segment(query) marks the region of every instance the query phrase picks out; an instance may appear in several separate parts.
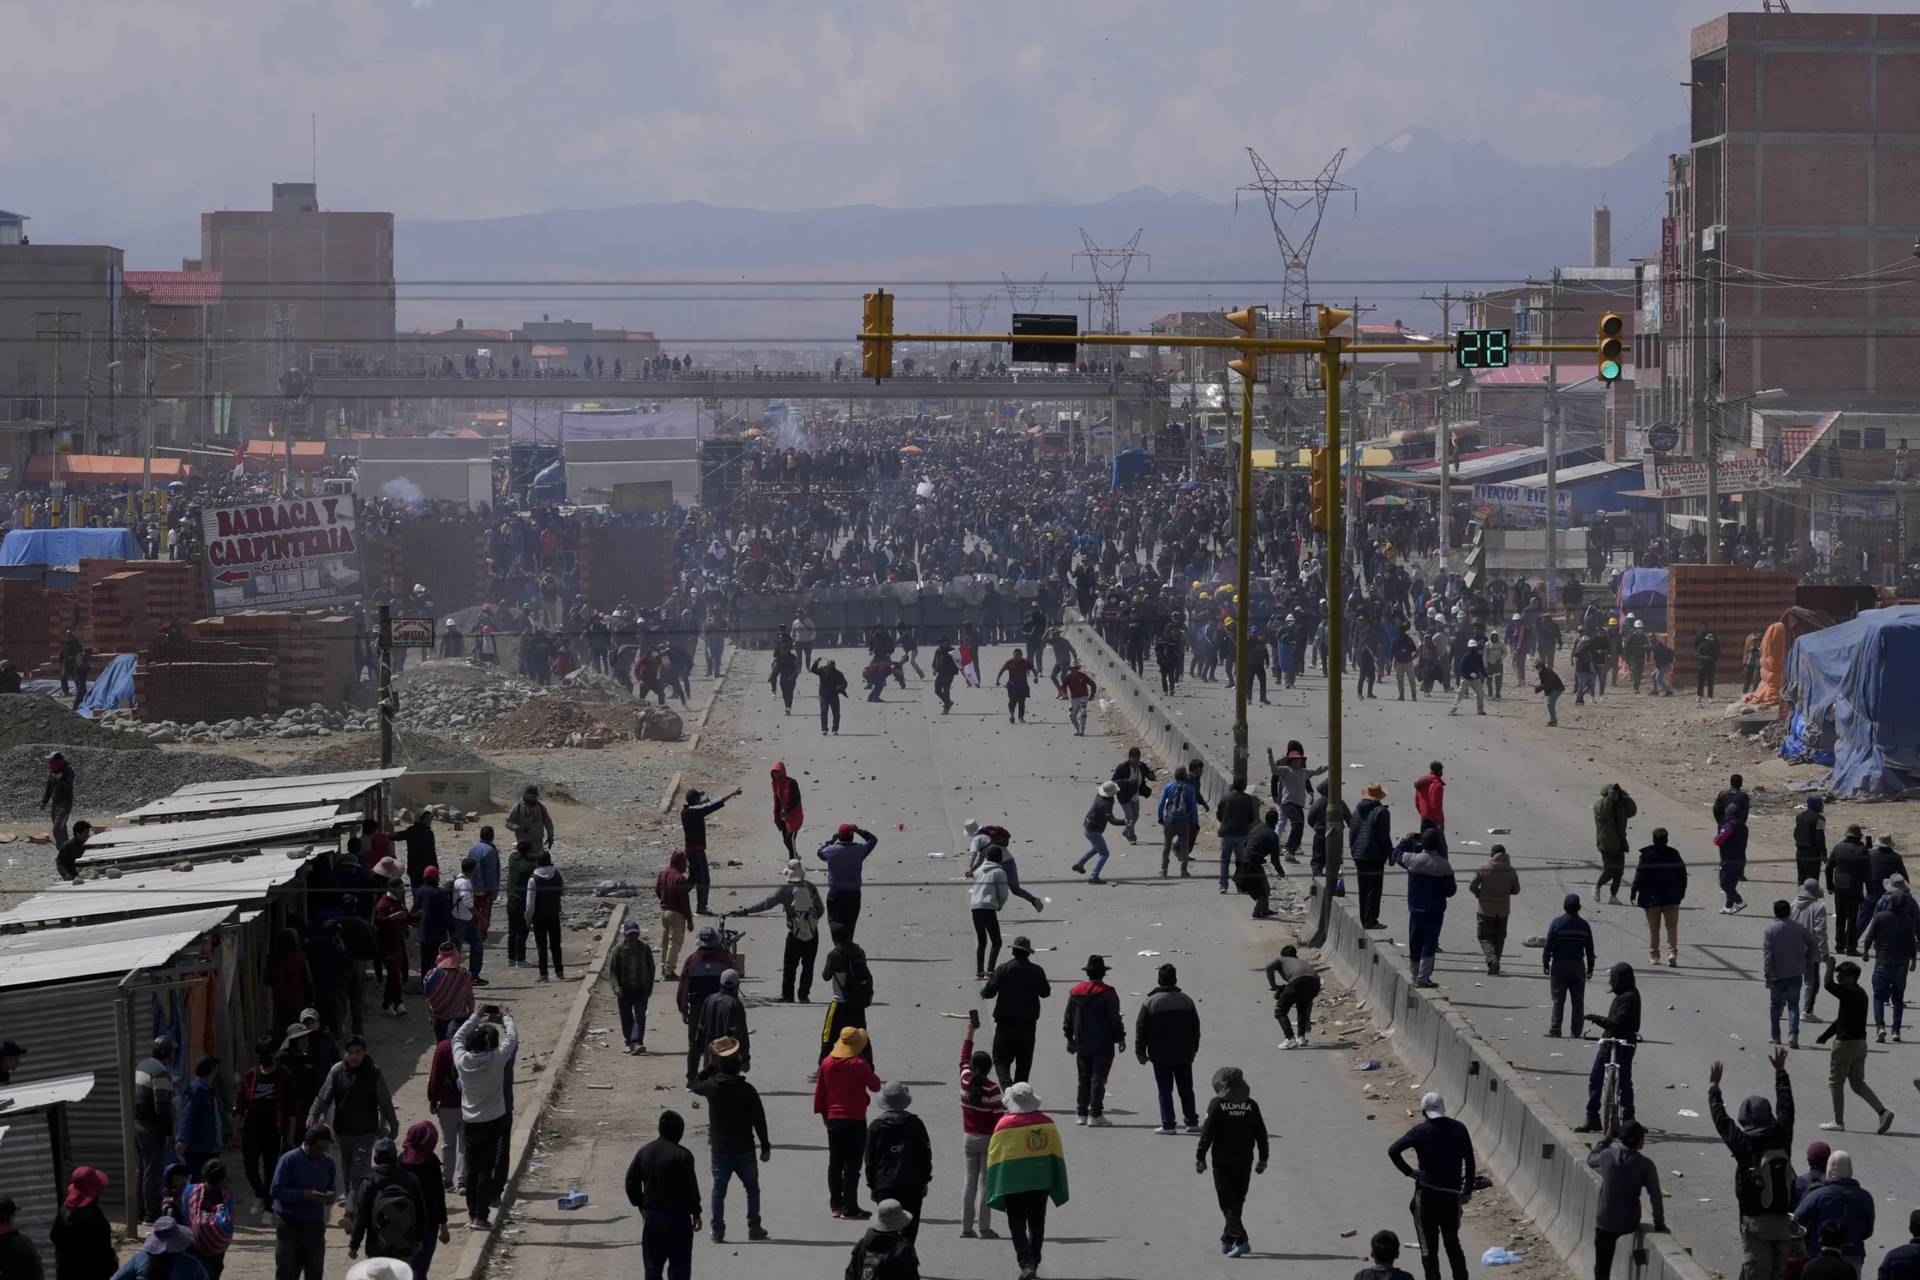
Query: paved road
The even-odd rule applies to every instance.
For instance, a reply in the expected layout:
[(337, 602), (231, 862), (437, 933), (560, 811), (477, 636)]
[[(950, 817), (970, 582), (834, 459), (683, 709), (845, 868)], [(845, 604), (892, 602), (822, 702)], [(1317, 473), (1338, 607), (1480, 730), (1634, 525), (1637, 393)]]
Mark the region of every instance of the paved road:
[[(1644, 915), (1636, 907), (1595, 904), (1592, 804), (1609, 780), (1583, 741), (1582, 718), (1616, 713), (1618, 691), (1599, 708), (1577, 709), (1563, 699), (1560, 729), (1548, 729), (1538, 695), (1518, 693), (1509, 669), (1506, 700), (1488, 703), (1488, 716), (1450, 715), (1451, 696), (1399, 703), (1388, 681), (1378, 701), (1346, 698), (1344, 788), (1350, 806), (1370, 779), (1385, 782), (1396, 835), (1418, 828), (1411, 786), (1434, 758), (1446, 762), (1448, 835), (1461, 890), (1446, 918), (1435, 980), (1484, 1038), (1502, 1048), (1572, 1125), (1583, 1119), (1591, 1048), (1545, 1037), (1550, 996), (1536, 950), (1518, 946), (1520, 938), (1543, 934), (1567, 890), (1580, 891), (1595, 933), (1599, 975), (1587, 990), (1587, 1010), (1606, 1012), (1606, 969), (1617, 960), (1634, 963), (1643, 993), (1643, 1036), (1635, 1070), (1639, 1119), (1649, 1128), (1676, 1230), (1703, 1260), (1731, 1274), (1739, 1265), (1729, 1156), (1713, 1131), (1705, 1097), (1709, 1062), (1724, 1059), (1730, 1110), (1748, 1092), (1773, 1092), (1766, 1062), (1768, 995), (1760, 977), (1761, 938), (1776, 897), (1793, 897), (1791, 848), (1751, 846), (1751, 857), (1788, 860), (1753, 866), (1744, 916), (1721, 917), (1711, 814), (1661, 791), (1655, 778), (1691, 769), (1722, 777), (1704, 762), (1649, 757), (1642, 775), (1619, 777), (1639, 804), (1629, 840), (1636, 849), (1661, 825), (1690, 866), (1689, 897), (1682, 911), (1680, 966), (1650, 968)], [(1821, 1138), (1853, 1155), (1856, 1175), (1880, 1202), (1879, 1229), (1868, 1250), (1871, 1267), (1885, 1249), (1905, 1242), (1906, 1212), (1920, 1202), (1920, 1108), (1911, 1080), (1920, 1068), (1915, 1044), (1875, 1046), (1867, 1078), (1897, 1117), (1889, 1135), (1874, 1135), (1871, 1111), (1849, 1094), (1847, 1134), (1820, 1133), (1815, 1126), (1829, 1118), (1826, 1050), (1812, 1042), (1822, 1027), (1811, 1027), (1789, 1062), (1798, 1110), (1796, 1146)], [(1521, 881), (1502, 977), (1488, 977), (1482, 966), (1466, 882), (1494, 842), (1505, 843)], [(1252, 706), (1250, 734), (1255, 779), (1262, 779), (1266, 748), (1302, 739), (1316, 765), (1324, 763), (1326, 680), (1308, 674), (1293, 691), (1271, 689), (1272, 707)], [(1166, 706), (1222, 766), (1231, 758), (1231, 686), (1190, 682)], [(1404, 885), (1397, 872), (1386, 881), (1386, 937), (1405, 940)], [(1874, 809), (1862, 818), (1883, 828), (1894, 815)], [(1851, 817), (1829, 818), (1835, 841)], [(1817, 1009), (1831, 1017), (1834, 1001), (1822, 993)]]
[[(1129, 1022), (1163, 958), (1180, 965), (1183, 985), (1199, 999), (1205, 1035), (1198, 1077), (1228, 1062), (1245, 1068), (1276, 1137), (1272, 1169), (1256, 1183), (1247, 1218), (1259, 1261), (1286, 1260), (1297, 1277), (1350, 1277), (1372, 1231), (1387, 1225), (1407, 1235), (1406, 1186), (1383, 1159), (1412, 1102), (1366, 1102), (1339, 1045), (1282, 1055), (1260, 969), (1292, 931), (1285, 924), (1249, 921), (1245, 899), (1217, 897), (1209, 880), (1157, 880), (1157, 848), (1117, 846), (1110, 887), (1093, 888), (1068, 871), (1091, 786), (1124, 754), (1122, 739), (1073, 735), (1049, 689), (1028, 725), (1009, 728), (996, 692), (966, 692), (955, 715), (941, 718), (926, 684), (889, 692), (885, 705), (850, 702), (841, 736), (822, 739), (814, 718), (782, 717), (761, 684), (739, 681), (724, 696), (707, 741), (734, 746), (747, 795), (713, 821), (713, 847), (746, 865), (721, 871), (722, 885), (769, 881), (783, 856), (768, 830), (763, 780), (771, 760), (782, 758), (806, 790), (809, 848), (843, 818), (878, 832), (859, 935), (874, 961), (879, 998), (872, 1021), (880, 1074), (909, 1081), (936, 1141), (936, 1175), (921, 1247), (929, 1276), (1011, 1276), (1016, 1268), (1008, 1240), (958, 1240), (960, 1145), (956, 1073), (964, 1022), (943, 1016), (976, 1005), (969, 920), (955, 862), (929, 860), (928, 851), (953, 851), (965, 816), (1003, 817), (1014, 831), (1023, 882), (1054, 901), (1042, 914), (1016, 899), (1005, 912), (1006, 935), (1030, 934), (1056, 987), (1042, 1020), (1035, 1086), (1063, 1129), (1073, 1185), (1072, 1203), (1050, 1215), (1046, 1276), (1121, 1277), (1246, 1274), (1220, 1255), (1211, 1181), (1193, 1174), (1191, 1137), (1156, 1137), (1151, 1075), (1127, 1057), (1114, 1071), (1107, 1131), (1073, 1127), (1073, 1069), (1057, 1029), (1066, 993), (1090, 951), (1110, 956)], [(650, 1136), (660, 1104), (687, 1109), (678, 1055), (628, 1059), (609, 1048), (587, 1048), (584, 1073), (567, 1085), (504, 1264), (520, 1275), (537, 1269), (544, 1280), (604, 1273), (607, 1249), (632, 1248), (639, 1233), (620, 1186), (631, 1151)], [(755, 1080), (768, 1104), (776, 1151), (765, 1171), (770, 1245), (747, 1244), (738, 1187), (728, 1203), (732, 1243), (698, 1242), (695, 1275), (725, 1279), (764, 1275), (770, 1263), (797, 1280), (841, 1276), (857, 1227), (828, 1217), (822, 1185), (826, 1155), (808, 1084), (821, 1008), (775, 1005), (780, 924), (748, 920)], [(586, 1211), (561, 1214), (547, 1198), (577, 1183), (592, 1196)], [(1505, 1213), (1489, 1213), (1495, 1238), (1475, 1226), (1467, 1244), (1473, 1256), (1512, 1229)], [(655, 1005), (653, 1043), (670, 1049), (680, 1036)], [(704, 1133), (689, 1134), (707, 1183)], [(589, 1025), (610, 1026), (611, 1010), (596, 1009)], [(756, 897), (720, 890), (716, 905)]]

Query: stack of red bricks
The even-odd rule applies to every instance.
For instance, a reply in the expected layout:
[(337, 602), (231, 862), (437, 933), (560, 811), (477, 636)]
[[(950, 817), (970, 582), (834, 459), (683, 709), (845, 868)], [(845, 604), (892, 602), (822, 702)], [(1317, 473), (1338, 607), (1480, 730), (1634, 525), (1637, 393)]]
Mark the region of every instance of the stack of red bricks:
[(40, 581), (28, 579), (0, 579), (0, 658), (8, 659), (23, 673), (32, 671), (56, 653), (59, 631), (52, 629), (47, 593)]
[(1669, 568), (1668, 641), (1675, 654), (1673, 683), (1682, 693), (1694, 685), (1697, 668), (1694, 652), (1695, 636), (1702, 627), (1710, 628), (1720, 640), (1718, 680), (1723, 685), (1731, 681), (1737, 694), (1738, 675), (1747, 636), (1753, 632), (1762, 633), (1796, 603), (1797, 574), (1786, 571), (1758, 571), (1734, 565), (1675, 564)]
[(369, 591), (383, 587), (393, 595), (396, 616), (411, 616), (410, 604), (415, 584), (424, 585), (442, 615), (476, 605), (488, 598), (488, 525), (477, 519), (452, 520), (402, 522), (381, 533), (370, 532), (361, 542), (363, 570), (370, 581)]
[(248, 611), (197, 620), (188, 628), (193, 639), (244, 644), (273, 654), (277, 671), (277, 705), (281, 708), (302, 707), (315, 703), (338, 707), (353, 684), (355, 627), (351, 617), (320, 611)]
[(268, 649), (195, 640), (184, 640), (150, 646), (136, 677), (136, 696), (140, 717), (147, 720), (208, 721), (278, 713), (282, 704), (277, 655)]
[(136, 572), (118, 572), (99, 578), (86, 591), (89, 601), (90, 632), (84, 639), (99, 654), (115, 654), (134, 651), (153, 634), (147, 626), (146, 575)]

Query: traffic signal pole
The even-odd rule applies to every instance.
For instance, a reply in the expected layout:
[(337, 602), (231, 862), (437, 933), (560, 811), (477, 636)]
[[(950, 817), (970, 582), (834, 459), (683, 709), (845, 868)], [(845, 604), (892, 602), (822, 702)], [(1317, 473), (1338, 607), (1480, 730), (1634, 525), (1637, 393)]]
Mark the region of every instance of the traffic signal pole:
[(1327, 698), (1327, 824), (1325, 869), (1320, 882), (1317, 922), (1308, 944), (1323, 947), (1330, 931), (1333, 888), (1340, 874), (1347, 816), (1343, 800), (1343, 769), (1342, 701), (1344, 677), (1344, 575), (1341, 571), (1344, 552), (1344, 525), (1338, 505), (1341, 479), (1341, 393), (1339, 373), (1343, 341), (1330, 331), (1328, 311), (1322, 307), (1322, 380), (1326, 390), (1326, 439), (1329, 462), (1334, 470), (1332, 489), (1334, 506), (1328, 525), (1328, 618), (1329, 640)]
[(1248, 618), (1251, 596), (1250, 569), (1253, 538), (1252, 487), (1253, 466), (1252, 439), (1254, 424), (1253, 397), (1258, 371), (1258, 356), (1249, 356), (1237, 362), (1243, 381), (1238, 469), (1238, 513), (1236, 544), (1236, 581), (1234, 601), (1234, 623), (1236, 631), (1235, 716), (1233, 735), (1232, 780), (1242, 787), (1248, 783), (1250, 759), (1248, 713), (1251, 689), (1251, 643)]

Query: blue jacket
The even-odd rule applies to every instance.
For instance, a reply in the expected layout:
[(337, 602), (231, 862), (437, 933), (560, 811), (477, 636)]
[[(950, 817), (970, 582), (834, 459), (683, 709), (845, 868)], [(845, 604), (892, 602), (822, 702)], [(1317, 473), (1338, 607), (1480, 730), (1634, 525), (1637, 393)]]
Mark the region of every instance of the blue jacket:
[(1443, 912), (1450, 897), (1457, 892), (1457, 879), (1448, 859), (1437, 852), (1421, 850), (1408, 855), (1404, 863), (1407, 874), (1407, 907), (1409, 912), (1428, 911)]
[(275, 1167), (271, 1185), (271, 1194), (276, 1216), (284, 1222), (324, 1223), (327, 1206), (310, 1200), (302, 1193), (309, 1190), (331, 1191), (335, 1189), (336, 1167), (331, 1156), (313, 1156), (302, 1146), (289, 1149), (281, 1155)]
[(1841, 1248), (1842, 1256), (1858, 1258), (1865, 1256), (1865, 1242), (1873, 1233), (1875, 1222), (1875, 1204), (1872, 1196), (1852, 1177), (1830, 1178), (1812, 1191), (1794, 1211), (1794, 1218), (1806, 1229), (1809, 1239), (1817, 1241), (1821, 1226), (1825, 1221), (1836, 1220), (1841, 1223), (1845, 1241)]
[(1470, 648), (1462, 653), (1457, 665), (1457, 675), (1463, 679), (1480, 679), (1486, 677), (1487, 672), (1482, 649)]
[(223, 1147), (222, 1119), (223, 1110), (217, 1096), (206, 1080), (196, 1077), (188, 1083), (181, 1098), (177, 1114), (176, 1137), (193, 1154), (218, 1153)]
[(1157, 808), (1157, 815), (1161, 825), (1198, 824), (1197, 792), (1190, 782), (1175, 779), (1167, 782), (1161, 790)]
[(1562, 965), (1570, 967), (1578, 964), (1590, 975), (1595, 963), (1595, 948), (1591, 928), (1585, 919), (1575, 914), (1564, 912), (1550, 923), (1546, 933), (1543, 951), (1543, 968), (1549, 970)]
[(501, 886), (501, 864), (498, 849), (493, 843), (482, 840), (474, 843), (467, 852), (467, 856), (473, 858), (476, 865), (472, 880), (475, 891), (482, 893), (497, 893)]

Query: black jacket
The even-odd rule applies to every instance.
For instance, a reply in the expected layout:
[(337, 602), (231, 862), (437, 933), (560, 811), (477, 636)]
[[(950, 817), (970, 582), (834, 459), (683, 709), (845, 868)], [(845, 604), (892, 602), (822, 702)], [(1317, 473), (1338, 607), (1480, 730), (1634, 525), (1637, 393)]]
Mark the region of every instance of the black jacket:
[(737, 1157), (752, 1156), (757, 1149), (770, 1145), (764, 1107), (757, 1089), (744, 1077), (732, 1071), (713, 1071), (700, 1076), (692, 1091), (708, 1100), (710, 1149), (715, 1156)]
[[(350, 1237), (350, 1249), (358, 1250), (364, 1241), (367, 1257), (404, 1257), (410, 1261), (413, 1252), (424, 1239), (427, 1232), (428, 1211), (420, 1181), (403, 1166), (396, 1163), (390, 1170), (375, 1169), (356, 1189), (354, 1201), (354, 1215)], [(390, 1252), (393, 1247), (382, 1242), (373, 1234), (375, 1201), (384, 1189), (396, 1185), (406, 1192), (413, 1204), (416, 1237), (404, 1252)]]
[(529, 921), (557, 923), (561, 918), (561, 908), (564, 892), (564, 879), (556, 868), (551, 868), (555, 873), (550, 877), (538, 875), (531, 877), (532, 909), (528, 914)]
[(843, 1280), (920, 1280), (919, 1262), (914, 1244), (898, 1233), (887, 1233), (871, 1227), (854, 1247)]
[(1625, 962), (1617, 962), (1610, 971), (1609, 986), (1614, 995), (1606, 1016), (1594, 1015), (1592, 1019), (1608, 1036), (1637, 1045), (1641, 1021), (1641, 1000), (1632, 966)]
[(1716, 824), (1731, 821), (1747, 822), (1750, 811), (1750, 797), (1744, 790), (1729, 787), (1718, 794), (1712, 806), (1712, 814)]
[[(1144, 762), (1123, 761), (1114, 770), (1110, 777), (1119, 787), (1117, 800), (1123, 803), (1145, 793), (1147, 789), (1146, 784), (1156, 781), (1157, 776), (1151, 767)], [(1137, 768), (1143, 780), (1142, 785), (1136, 787), (1132, 780), (1133, 771)]]
[(1738, 1124), (1727, 1115), (1719, 1087), (1710, 1087), (1708, 1097), (1712, 1122), (1736, 1161), (1736, 1193), (1738, 1208), (1742, 1215), (1791, 1213), (1791, 1172), (1785, 1190), (1772, 1186), (1756, 1172), (1767, 1154), (1784, 1152), (1790, 1160), (1793, 1147), (1794, 1103), (1789, 1075), (1784, 1069), (1775, 1072), (1776, 1103), (1770, 1108), (1763, 1097), (1753, 1096), (1741, 1104)]
[(1827, 852), (1822, 813), (1807, 808), (1796, 817), (1794, 835), (1796, 855), (1800, 857), (1825, 857)]
[(903, 1192), (911, 1197), (920, 1195), (932, 1180), (933, 1160), (930, 1137), (922, 1120), (911, 1112), (883, 1110), (868, 1126), (865, 1149), (865, 1167), (868, 1187), (876, 1199), (887, 1198)]
[(1414, 1151), (1418, 1167), (1418, 1183), (1422, 1188), (1457, 1195), (1471, 1188), (1475, 1177), (1475, 1165), (1471, 1140), (1463, 1124), (1449, 1117), (1440, 1116), (1423, 1119), (1389, 1147), (1388, 1157), (1403, 1174), (1411, 1176), (1415, 1173), (1403, 1160), (1402, 1153), (1409, 1149)]
[(1877, 844), (1869, 853), (1867, 883), (1869, 901), (1876, 901), (1886, 890), (1886, 882), (1892, 875), (1899, 875), (1906, 879), (1906, 869), (1903, 860), (1895, 849)]
[(1175, 1065), (1189, 1064), (1196, 1058), (1201, 1036), (1200, 1020), (1193, 1000), (1176, 986), (1157, 986), (1143, 1002), (1136, 1017), (1135, 1032), (1136, 1053), (1141, 1060)]
[(1112, 987), (1098, 980), (1088, 980), (1075, 985), (1071, 990), (1063, 1015), (1063, 1032), (1068, 1043), (1078, 1049), (1094, 1052), (1124, 1049), (1126, 1030), (1118, 994)]
[(1040, 1001), (1050, 996), (1050, 985), (1045, 972), (1022, 953), (1016, 953), (998, 966), (982, 989), (982, 998), (995, 998), (994, 1019), (999, 1022), (1037, 1022), (1040, 1015)]
[(1268, 1133), (1258, 1103), (1249, 1097), (1235, 1100), (1216, 1096), (1209, 1103), (1201, 1129), (1196, 1155), (1203, 1160), (1211, 1150), (1219, 1164), (1246, 1166), (1256, 1158), (1264, 1164), (1269, 1154)]
[(701, 1206), (701, 1195), (693, 1155), (686, 1147), (665, 1138), (659, 1138), (639, 1148), (631, 1162), (625, 1176), (625, 1190), (629, 1204), (644, 1211), (669, 1211), (698, 1216)]
[(1384, 803), (1370, 799), (1362, 799), (1353, 811), (1350, 833), (1350, 855), (1356, 867), (1370, 871), (1383, 871), (1393, 846), (1390, 810)]
[(119, 1261), (115, 1252), (113, 1230), (98, 1202), (80, 1208), (60, 1210), (49, 1230), (59, 1280), (109, 1280), (119, 1268)]
[(1828, 857), (1825, 877), (1828, 890), (1835, 893), (1843, 892), (1864, 893), (1870, 871), (1870, 859), (1865, 843), (1851, 839), (1844, 839), (1833, 847)]
[(1650, 845), (1641, 848), (1630, 888), (1630, 900), (1643, 908), (1652, 907), (1677, 906), (1685, 900), (1688, 878), (1687, 870), (1677, 851), (1669, 845)]

